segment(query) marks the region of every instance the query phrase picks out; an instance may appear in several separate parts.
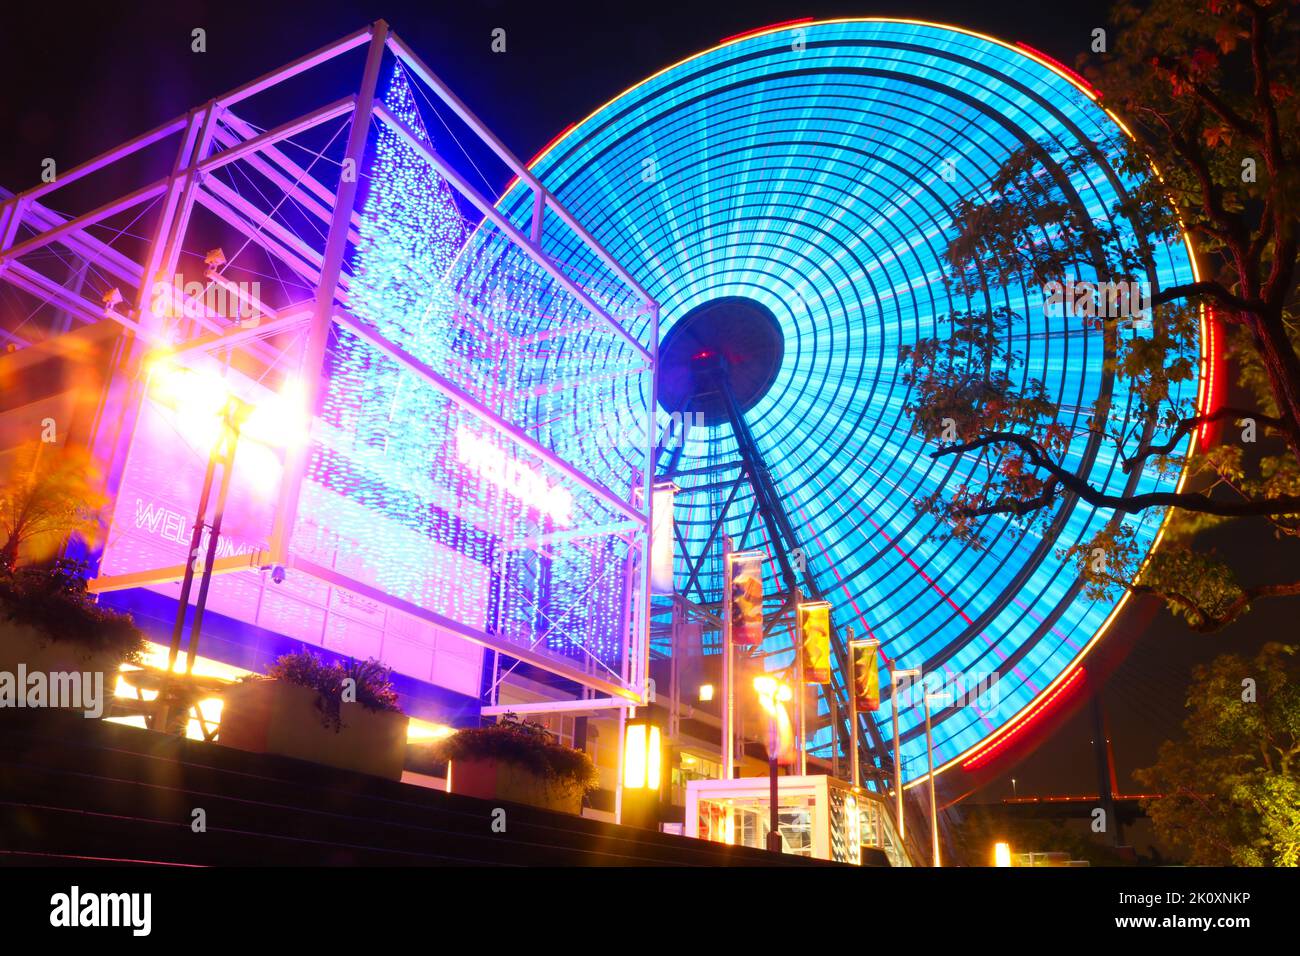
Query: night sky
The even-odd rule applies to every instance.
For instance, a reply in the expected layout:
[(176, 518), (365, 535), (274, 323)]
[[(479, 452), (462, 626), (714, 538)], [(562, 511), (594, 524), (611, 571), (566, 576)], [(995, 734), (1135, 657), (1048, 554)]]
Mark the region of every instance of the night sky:
[[(1070, 65), (1087, 46), (1092, 28), (1107, 25), (1106, 3), (944, 2), (805, 3), (753, 0), (728, 6), (707, 2), (533, 3), (378, 0), (371, 2), (191, 2), (162, 4), (102, 4), (73, 11), (43, 3), (10, 4), (0, 42), (0, 70), (7, 92), (0, 100), (0, 184), (16, 192), (38, 183), (42, 158), (55, 157), (64, 170), (253, 77), (382, 17), (403, 37), (519, 156), (529, 158), (566, 126), (649, 74), (738, 32), (798, 17), (890, 15), (951, 23), (1031, 45)], [(1129, 771), (1152, 762), (1159, 741), (1177, 732), (1192, 666), (1228, 650), (1250, 653), (1265, 640), (1295, 637), (1300, 600), (1267, 602), (1217, 636), (1196, 636), (1161, 611), (1149, 625), (1141, 613), (1125, 613), (1116, 633), (1134, 638), (1132, 651), (1110, 680), (1106, 693), (1122, 792), (1135, 791)], [(1014, 771), (1020, 794), (1096, 792), (1086, 707)], [(1213, 542), (1270, 581), (1268, 569), (1300, 564), (1295, 549), (1265, 553), (1257, 541), (1230, 531)], [(1011, 794), (1010, 772), (980, 795), (988, 800)], [(207, 53), (190, 53), (190, 31), (197, 26), (207, 30)], [(491, 30), (507, 30), (508, 53), (491, 53)]]

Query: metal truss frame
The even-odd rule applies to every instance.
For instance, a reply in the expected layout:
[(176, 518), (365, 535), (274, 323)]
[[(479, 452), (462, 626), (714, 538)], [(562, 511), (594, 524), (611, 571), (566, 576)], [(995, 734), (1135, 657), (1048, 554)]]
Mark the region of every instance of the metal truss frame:
[[(294, 375), (305, 384), (307, 411), (320, 410), (327, 346), (335, 323), (358, 335), (457, 404), (471, 403), (475, 414), (618, 514), (620, 523), (603, 530), (626, 537), (637, 580), (629, 613), (622, 673), (609, 678), (562, 664), (553, 658), (467, 627), (294, 556), (290, 547), (307, 460), (307, 445), (286, 452), (285, 474), (269, 540), (262, 550), (216, 560), (213, 574), (287, 565), (436, 623), (478, 643), (636, 705), (645, 702), (648, 676), (650, 537), (654, 467), (653, 426), (636, 482), (639, 492), (625, 497), (568, 463), (513, 423), (483, 408), (453, 382), (348, 312), (347, 252), (360, 241), (357, 202), (361, 175), (339, 175), (337, 185), (289, 155), (293, 139), (334, 125), (348, 134), (339, 167), (363, 171), (371, 126), (381, 124), (397, 134), (475, 210), (588, 312), (593, 323), (623, 340), (653, 377), (657, 374), (659, 305), (645, 289), (607, 252), (542, 183), (382, 19), (244, 84), (0, 204), (0, 286), (9, 285), (43, 306), (87, 323), (116, 322), (125, 332), (120, 362), (98, 414), (90, 449), (107, 465), (107, 491), (116, 498), (145, 390), (144, 358), (160, 349), (175, 357), (234, 356), (266, 378)], [(289, 301), (256, 303), (265, 319), (250, 327), (235, 325), (180, 288), (171, 290), (183, 303), (180, 317), (163, 315), (154, 307), (157, 287), (176, 274), (194, 215), (201, 210), (243, 238), (307, 293)], [(397, 61), (533, 192), (532, 216), (526, 232), (511, 222), (447, 158), (391, 111), (376, 95), (385, 58)], [(364, 48), (364, 67), (356, 91), (263, 130), (241, 114), (252, 99)], [(544, 254), (540, 245), (548, 212), (581, 240), (648, 317), (648, 348), (585, 287), (581, 277)], [(67, 187), (167, 146), (175, 150), (168, 174), (87, 211), (63, 215), (48, 204), (67, 195)], [(89, 589), (101, 592), (179, 581), (185, 566), (174, 566), (91, 580)], [(100, 288), (69, 287), (40, 263), (56, 260), (89, 264)], [(216, 173), (238, 167), (280, 197), (275, 202), (235, 189)], [(232, 271), (217, 263), (204, 273), (209, 285), (229, 284)], [(289, 208), (313, 228), (294, 228), (280, 212)], [(33, 343), (8, 329), (3, 336), (21, 348)], [(131, 232), (137, 222), (152, 218), (147, 236)]]

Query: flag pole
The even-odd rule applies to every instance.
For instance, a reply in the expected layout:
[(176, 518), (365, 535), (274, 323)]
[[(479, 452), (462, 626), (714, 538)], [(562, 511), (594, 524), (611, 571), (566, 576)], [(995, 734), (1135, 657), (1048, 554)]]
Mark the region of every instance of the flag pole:
[(905, 823), (901, 769), (900, 726), (899, 722), (900, 696), (899, 689), (900, 679), (905, 677), (910, 679), (922, 673), (916, 669), (897, 669), (891, 661), (891, 707), (893, 720), (894, 774), (896, 809), (896, 823), (900, 841), (905, 839)]
[(807, 774), (806, 755), (806, 738), (805, 703), (807, 694), (805, 680), (804, 657), (804, 637), (802, 624), (801, 603), (802, 596), (799, 589), (794, 589), (795, 600), (794, 604), (795, 624), (794, 628), (797, 660), (797, 712), (798, 728), (797, 743), (799, 758), (799, 772), (801, 776)]
[(850, 665), (847, 685), (850, 704), (850, 736), (852, 776), (851, 780), (852, 786), (857, 787), (860, 782), (860, 770), (859, 761), (857, 699), (854, 654), (854, 629), (850, 626), (847, 631)]
[(938, 833), (934, 765), (933, 743), (931, 725), (930, 699), (931, 695), (923, 687), (924, 712), (927, 747), (929, 778), (929, 792), (930, 818), (932, 845), (932, 865), (937, 868), (941, 866), (939, 838)]
[(732, 542), (730, 536), (724, 536), (724, 597), (722, 611), (723, 658), (722, 663), (723, 702), (721, 723), (723, 778), (729, 780), (734, 778), (734, 711), (732, 617)]
[(898, 680), (898, 672), (896, 667), (891, 667), (891, 705), (893, 729), (894, 761), (894, 777), (896, 812), (895, 820), (900, 842), (905, 841), (905, 829), (901, 775)]

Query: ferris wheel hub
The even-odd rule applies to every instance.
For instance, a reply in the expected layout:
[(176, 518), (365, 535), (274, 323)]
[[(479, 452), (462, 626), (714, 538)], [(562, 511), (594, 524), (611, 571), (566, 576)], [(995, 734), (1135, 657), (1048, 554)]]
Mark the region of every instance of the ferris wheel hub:
[(711, 300), (694, 308), (668, 330), (660, 346), (659, 402), (664, 411), (702, 414), (706, 424), (712, 425), (727, 421), (726, 407), (718, 388), (718, 375), (724, 373), (740, 411), (747, 411), (761, 400), (775, 381), (784, 355), (784, 337), (779, 323), (770, 309), (751, 298), (731, 296)]

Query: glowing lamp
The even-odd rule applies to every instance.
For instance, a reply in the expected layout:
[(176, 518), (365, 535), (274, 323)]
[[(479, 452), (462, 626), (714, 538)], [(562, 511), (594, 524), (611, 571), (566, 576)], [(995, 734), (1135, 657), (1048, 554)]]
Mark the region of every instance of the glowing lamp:
[(714, 698), (714, 685), (710, 684), (703, 684), (699, 686), (698, 699), (701, 702), (711, 702)]
[(1012, 867), (1011, 850), (1008, 842), (1000, 841), (995, 843), (994, 852), (994, 867)]
[(251, 411), (241, 430), (242, 434), (267, 446), (303, 447), (307, 442), (310, 432), (310, 416), (307, 411), (307, 399), (305, 387), (300, 379), (294, 378), (287, 381), (280, 392), (271, 394), (259, 402)]
[(763, 675), (754, 678), (753, 685), (764, 711), (771, 716), (775, 716), (778, 711), (778, 705), (792, 700), (792, 691), (789, 685), (770, 676)]
[(624, 789), (658, 792), (660, 788), (661, 774), (661, 729), (649, 720), (635, 718), (627, 721), (625, 726)]
[(195, 369), (179, 365), (164, 357), (149, 361), (148, 366), (152, 396), (164, 405), (176, 411), (181, 426), (192, 434), (199, 433), (200, 441), (207, 437), (214, 438), (219, 427), (219, 416), (232, 398), (227, 383), (213, 371)]

